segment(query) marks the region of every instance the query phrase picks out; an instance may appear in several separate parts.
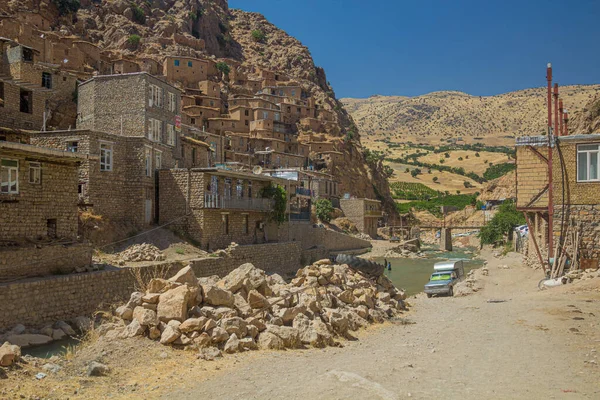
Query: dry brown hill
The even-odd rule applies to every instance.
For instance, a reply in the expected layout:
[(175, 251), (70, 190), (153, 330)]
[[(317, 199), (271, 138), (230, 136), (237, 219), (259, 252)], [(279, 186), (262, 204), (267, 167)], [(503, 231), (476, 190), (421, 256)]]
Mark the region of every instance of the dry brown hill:
[(600, 95), (596, 95), (593, 99), (584, 106), (582, 110), (576, 112), (571, 120), (570, 125), (572, 133), (583, 134), (600, 133)]
[[(412, 136), (417, 136), (434, 141), (441, 138), (456, 137), (464, 137), (466, 141), (471, 137), (510, 137), (514, 136), (535, 135), (544, 133), (546, 124), (545, 88), (533, 88), (492, 96), (472, 96), (462, 92), (442, 91), (415, 97), (387, 96), (375, 96), (365, 99), (341, 99), (364, 135), (369, 135), (370, 140), (381, 139), (387, 137), (391, 139), (408, 139)], [(566, 108), (570, 111), (572, 116), (584, 108), (585, 104), (600, 94), (600, 85), (562, 86), (561, 93)]]

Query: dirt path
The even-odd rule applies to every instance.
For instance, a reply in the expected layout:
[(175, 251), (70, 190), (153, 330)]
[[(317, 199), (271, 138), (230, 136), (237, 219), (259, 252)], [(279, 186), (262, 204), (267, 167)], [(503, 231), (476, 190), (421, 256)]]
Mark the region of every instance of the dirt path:
[[(387, 324), (363, 333), (359, 341), (346, 343), (345, 348), (278, 352), (259, 352), (237, 355), (237, 362), (204, 378), (199, 374), (197, 381), (184, 383), (163, 398), (193, 399), (211, 396), (232, 399), (392, 399), (410, 397), (418, 399), (446, 397), (466, 399), (497, 398), (525, 399), (542, 398), (600, 398), (596, 349), (600, 346), (600, 295), (597, 281), (585, 290), (561, 289), (539, 292), (536, 287), (541, 273), (521, 266), (517, 255), (501, 260), (492, 260), (489, 265), (490, 275), (484, 278), (485, 289), (469, 297), (427, 299), (423, 295), (409, 300), (413, 306), (407, 317), (413, 324)], [(511, 269), (500, 269), (499, 265), (509, 265)]]

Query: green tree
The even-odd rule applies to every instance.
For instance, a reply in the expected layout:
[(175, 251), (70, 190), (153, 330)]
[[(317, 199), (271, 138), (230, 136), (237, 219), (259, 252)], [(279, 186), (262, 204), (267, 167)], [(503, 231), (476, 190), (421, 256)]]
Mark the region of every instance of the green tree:
[(316, 211), (316, 215), (318, 219), (324, 222), (330, 222), (333, 212), (333, 207), (331, 201), (327, 199), (320, 199), (315, 203)]
[(133, 46), (132, 47), (137, 49), (140, 43), (141, 39), (141, 37), (140, 36), (136, 34), (131, 34), (133, 35), (130, 35), (127, 41), (129, 45)]
[(144, 12), (143, 9), (136, 5), (137, 4), (131, 3), (131, 7), (133, 14), (133, 21), (141, 25), (145, 24), (146, 20), (146, 17)]
[(253, 30), (251, 33), (251, 35), (254, 41), (257, 42), (264, 42), (266, 38), (266, 36), (262, 30)]
[(275, 185), (270, 185), (265, 187), (260, 191), (261, 197), (271, 199), (273, 200), (273, 207), (269, 215), (269, 219), (275, 222), (279, 225), (286, 221), (287, 193), (283, 187)]
[(434, 176), (432, 180), (435, 184), (436, 183), (439, 181), (438, 177)]
[(476, 157), (480, 157), (480, 156), (479, 152), (476, 152), (475, 155)]
[(498, 244), (504, 242), (504, 238), (516, 227), (525, 223), (525, 219), (522, 213), (518, 212), (515, 205), (512, 201), (506, 201), (500, 206), (498, 211), (494, 216), (480, 231), (479, 236), (482, 244)]
[(225, 75), (229, 75), (230, 71), (230, 68), (228, 64), (224, 62), (221, 61), (216, 63), (216, 69)]
[(447, 152), (445, 153), (444, 154), (445, 159), (446, 158), (450, 158), (450, 154)]

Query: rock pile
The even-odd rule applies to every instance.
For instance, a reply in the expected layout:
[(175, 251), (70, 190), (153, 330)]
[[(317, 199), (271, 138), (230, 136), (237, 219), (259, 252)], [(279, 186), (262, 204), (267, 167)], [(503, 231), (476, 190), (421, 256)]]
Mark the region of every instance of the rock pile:
[(570, 283), (576, 280), (580, 279), (582, 280), (595, 278), (600, 276), (600, 269), (587, 269), (585, 270), (578, 270), (570, 271), (562, 278), (567, 280), (567, 283)]
[(404, 307), (405, 293), (395, 288), (384, 275), (375, 282), (350, 269), (347, 265), (332, 265), (329, 260), (321, 260), (298, 271), (291, 283), (286, 283), (280, 275), (270, 275), (248, 263), (242, 265), (220, 280), (217, 276), (197, 279), (189, 265), (169, 279), (151, 279), (146, 293), (134, 292), (127, 303), (116, 310), (116, 314), (128, 324), (121, 328), (114, 326), (99, 330), (114, 338), (145, 336), (166, 345), (185, 346), (194, 349), (203, 349), (200, 356), (208, 349), (230, 353), (260, 348), (267, 349), (297, 348), (304, 346), (322, 347), (336, 345), (336, 338), (351, 338), (351, 332), (373, 323), (379, 323), (398, 314)]
[(119, 254), (119, 260), (126, 262), (153, 261), (164, 261), (165, 257), (159, 249), (156, 246), (146, 243), (129, 246), (126, 250), (125, 250)]

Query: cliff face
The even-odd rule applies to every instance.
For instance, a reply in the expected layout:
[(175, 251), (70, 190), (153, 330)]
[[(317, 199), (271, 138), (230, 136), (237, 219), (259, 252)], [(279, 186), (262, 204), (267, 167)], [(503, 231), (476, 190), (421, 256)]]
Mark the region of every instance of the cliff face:
[(569, 125), (569, 132), (575, 134), (585, 134), (600, 133), (600, 96), (597, 95), (583, 107), (583, 109), (577, 112), (571, 117), (571, 121)]
[[(71, 0), (0, 0), (0, 12), (10, 15), (25, 11), (33, 11), (41, 14), (51, 21), (53, 33), (66, 37), (76, 37), (93, 43), (112, 54), (112, 59), (124, 56), (131, 59), (148, 58), (161, 62), (163, 57), (169, 55), (231, 59), (232, 69), (237, 62), (248, 71), (257, 71), (260, 67), (285, 75), (312, 97), (319, 108), (333, 112), (334, 126), (327, 129), (323, 139), (343, 138), (340, 152), (344, 158), (332, 172), (340, 181), (342, 191), (359, 197), (378, 198), (384, 201), (388, 213), (395, 214), (395, 209), (386, 180), (377, 166), (368, 166), (364, 158), (359, 132), (350, 116), (336, 98), (332, 87), (328, 84), (325, 71), (316, 66), (307, 47), (269, 22), (260, 14), (229, 9), (227, 0), (81, 0), (81, 7), (75, 12), (61, 12), (57, 5)], [(224, 93), (233, 94), (242, 92), (233, 84), (225, 80), (220, 83)], [(59, 105), (56, 114), (65, 120), (74, 115), (73, 110), (61, 110)], [(131, 39), (135, 35), (140, 36), (139, 43), (133, 43)], [(263, 36), (259, 39), (252, 35), (253, 31), (260, 32)]]

